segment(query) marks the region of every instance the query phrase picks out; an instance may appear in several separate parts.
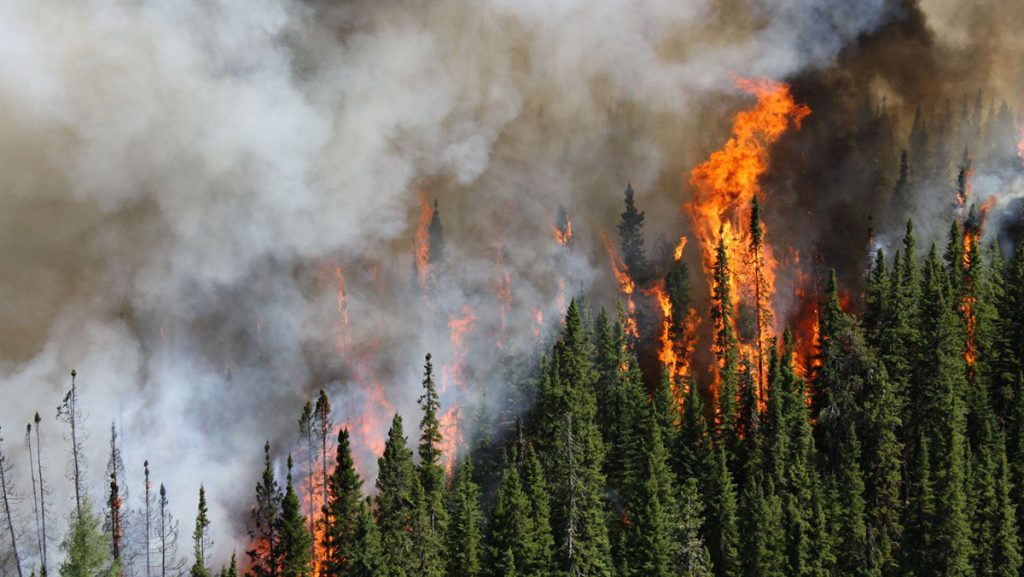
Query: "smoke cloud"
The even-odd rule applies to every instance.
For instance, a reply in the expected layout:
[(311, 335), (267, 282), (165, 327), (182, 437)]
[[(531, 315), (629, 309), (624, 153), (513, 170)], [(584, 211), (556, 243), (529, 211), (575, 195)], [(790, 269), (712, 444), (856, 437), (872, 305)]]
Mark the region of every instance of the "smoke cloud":
[[(297, 1), (40, 0), (0, 4), (0, 244), (0, 416), (21, 488), (29, 487), (27, 463), (9, 441), (37, 410), (43, 415), (44, 455), (58, 513), (70, 510), (71, 486), (63, 478), (66, 444), (54, 413), (76, 367), (88, 426), (89, 487), (99, 491), (105, 467), (108, 424), (120, 425), (133, 508), (139, 506), (142, 462), (149, 459), (155, 482), (166, 482), (176, 516), (188, 524), (200, 482), (209, 494), (218, 562), (240, 542), (265, 438), (279, 460), (297, 445), (299, 411), (320, 387), (331, 392), (335, 423), (373, 417), (370, 433), (382, 439), (393, 410), (401, 411), (412, 434), (425, 352), (432, 351), (441, 374), (461, 356), (448, 321), (473, 311), (465, 373), (467, 399), (486, 408), (501, 381), (491, 370), (503, 334), (508, 350), (532, 346), (537, 311), (551, 328), (567, 293), (595, 290), (599, 303), (615, 298), (599, 236), (617, 220), (622, 190), (630, 180), (649, 219), (648, 236), (674, 239), (689, 228), (678, 209), (688, 197), (684, 175), (719, 143), (732, 109), (746, 100), (733, 86), (737, 75), (795, 79), (796, 94), (815, 110), (805, 129), (814, 136), (816, 116), (835, 118), (853, 105), (838, 96), (849, 86), (887, 96), (901, 124), (917, 104), (952, 88), (982, 87), (1006, 94), (1022, 85), (997, 59), (1024, 49), (991, 3), (820, 0), (568, 1)], [(420, 213), (419, 194), (438, 199), (448, 248), (446, 281), (424, 299), (413, 276), (413, 240)], [(794, 174), (772, 177), (774, 231), (803, 214), (810, 196)], [(567, 208), (579, 241), (568, 258), (551, 233), (559, 205)], [(786, 166), (827, 165), (798, 137), (782, 145)], [(853, 197), (818, 189), (824, 215)], [(512, 311), (502, 316), (497, 287), (508, 273)], [(371, 488), (375, 466), (371, 446), (362, 446), (361, 465)], [(966, 71), (970, 62), (974, 72), (947, 85), (938, 72)], [(927, 56), (928, 68), (899, 60), (915, 53)], [(818, 235), (809, 231), (798, 246), (817, 249)], [(339, 305), (340, 274), (344, 279), (344, 307)]]

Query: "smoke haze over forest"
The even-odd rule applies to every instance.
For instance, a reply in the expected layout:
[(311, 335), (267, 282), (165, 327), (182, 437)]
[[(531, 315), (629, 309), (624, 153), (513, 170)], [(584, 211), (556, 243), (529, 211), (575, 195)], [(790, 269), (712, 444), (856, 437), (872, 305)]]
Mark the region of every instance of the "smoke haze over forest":
[[(448, 398), (463, 403), (464, 442), (471, 444), (473, 411), (498, 411), (504, 384), (495, 366), (508, 350), (527, 352), (557, 327), (569, 297), (587, 292), (595, 305), (613, 309), (620, 296), (601, 237), (613, 239), (627, 184), (647, 217), (647, 252), (665, 260), (681, 236), (693, 236), (691, 171), (727, 140), (733, 115), (755, 100), (736, 85), (739, 77), (789, 82), (794, 100), (811, 114), (776, 143), (763, 183), (766, 232), (780, 262), (776, 325), (781, 328), (798, 314), (797, 273), (814, 276), (833, 266), (849, 289), (861, 287), (871, 248), (896, 246), (911, 215), (925, 244), (942, 241), (954, 209), (956, 167), (965, 146), (990, 160), (975, 165), (972, 194), (979, 203), (994, 196), (985, 234), (1009, 243), (1020, 238), (1024, 178), (1013, 154), (1024, 96), (1024, 4), (991, 0), (832, 0), (552, 1), (101, 0), (0, 3), (0, 246), (0, 420), (21, 486), (27, 485), (28, 463), (17, 454), (24, 426), (39, 411), (55, 512), (61, 520), (72, 507), (72, 485), (64, 479), (65, 427), (53, 419), (74, 367), (90, 436), (85, 443), (90, 486), (103, 487), (110, 422), (119, 424), (132, 499), (138, 498), (143, 460), (169, 489), (176, 516), (188, 526), (200, 482), (209, 494), (218, 562), (242, 539), (264, 439), (271, 441), (279, 468), (299, 444), (297, 414), (322, 387), (331, 395), (335, 423), (365, 423), (365, 437), (355, 433), (357, 464), (371, 480), (393, 410), (417, 424), (423, 355), (432, 352)], [(944, 153), (947, 165), (898, 204), (889, 196), (918, 113), (933, 135), (943, 121), (955, 140)], [(435, 198), (446, 244), (444, 282), (421, 283), (416, 256)], [(854, 157), (866, 116), (885, 116), (892, 131), (884, 173), (870, 174)], [(691, 267), (695, 295), (707, 294), (695, 240), (683, 257)], [(555, 237), (560, 206), (572, 221), (573, 249), (567, 252)]]

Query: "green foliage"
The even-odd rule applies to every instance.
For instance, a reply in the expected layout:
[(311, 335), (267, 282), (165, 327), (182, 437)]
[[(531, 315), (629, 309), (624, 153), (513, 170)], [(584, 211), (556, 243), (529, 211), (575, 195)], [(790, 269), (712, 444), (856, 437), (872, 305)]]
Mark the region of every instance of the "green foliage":
[(120, 566), (110, 556), (110, 536), (101, 530), (101, 519), (94, 511), (90, 498), (82, 496), (81, 508), (72, 513), (68, 530), (60, 546), (65, 558), (59, 568), (60, 577), (120, 577)]

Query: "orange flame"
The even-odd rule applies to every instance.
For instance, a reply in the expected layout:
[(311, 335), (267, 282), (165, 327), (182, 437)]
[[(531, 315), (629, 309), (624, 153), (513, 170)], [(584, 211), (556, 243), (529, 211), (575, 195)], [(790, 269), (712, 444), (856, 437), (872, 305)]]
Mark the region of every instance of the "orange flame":
[(429, 257), (430, 244), (429, 227), (433, 214), (433, 209), (426, 196), (425, 192), (421, 190), (417, 192), (420, 208), (419, 218), (413, 246), (417, 279), (421, 289), (426, 291), (428, 286), (430, 268)]
[(568, 246), (571, 241), (573, 234), (572, 223), (570, 220), (566, 219), (564, 228), (559, 228), (559, 226), (553, 226), (553, 232), (558, 243), (563, 246)]
[[(802, 121), (810, 112), (809, 108), (795, 102), (786, 84), (764, 79), (757, 80), (737, 79), (737, 86), (757, 97), (757, 103), (753, 108), (739, 112), (734, 118), (731, 136), (724, 146), (691, 171), (690, 183), (694, 186), (694, 199), (685, 206), (693, 221), (696, 234), (702, 250), (703, 265), (712, 293), (714, 260), (719, 241), (725, 245), (730, 265), (732, 286), (736, 287), (733, 317), (734, 325), (741, 301), (755, 306), (760, 342), (741, 342), (741, 357), (755, 358), (768, 348), (771, 336), (766, 319), (775, 316), (772, 309), (777, 263), (769, 244), (763, 242), (760, 256), (752, 254), (750, 226), (751, 206), (755, 196), (763, 196), (758, 180), (766, 172), (769, 162), (769, 147), (791, 127), (799, 129)], [(716, 364), (713, 389), (717, 390), (720, 377)]]
[(681, 236), (679, 241), (674, 250), (674, 258), (677, 262), (682, 260), (683, 253), (685, 249), (688, 239), (686, 236)]
[(602, 234), (602, 240), (608, 253), (611, 263), (613, 273), (620, 286), (620, 289), (626, 298), (626, 316), (624, 320), (626, 332), (635, 339), (639, 338), (639, 332), (636, 317), (636, 307), (633, 297), (636, 287), (635, 283), (628, 273), (624, 264), (620, 259), (606, 234)]
[(339, 339), (337, 344), (339, 354), (344, 355), (347, 353), (348, 345), (349, 312), (347, 303), (345, 278), (341, 266), (335, 265), (335, 275), (337, 294), (337, 308), (339, 315)]
[(442, 440), (442, 458), (449, 476), (453, 470), (458, 451), (462, 444), (462, 436), (460, 428), (460, 400), (466, 389), (465, 363), (468, 355), (466, 337), (473, 331), (477, 318), (471, 306), (463, 305), (460, 315), (450, 315), (448, 325), (450, 333), (451, 361), (443, 366), (440, 392), (443, 402), (449, 405), (441, 418)]

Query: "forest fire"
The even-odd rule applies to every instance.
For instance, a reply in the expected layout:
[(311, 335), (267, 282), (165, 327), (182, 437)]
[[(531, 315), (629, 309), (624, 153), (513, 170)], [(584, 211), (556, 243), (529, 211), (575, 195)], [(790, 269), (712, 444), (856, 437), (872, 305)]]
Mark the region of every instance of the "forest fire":
[(442, 459), (449, 475), (452, 471), (462, 442), (461, 421), (461, 404), (468, 385), (465, 374), (468, 351), (466, 339), (473, 330), (477, 318), (472, 308), (468, 305), (464, 305), (459, 314), (453, 314), (449, 317), (448, 326), (450, 333), (450, 342), (451, 358), (442, 368), (442, 375), (440, 391), (442, 405), (448, 405), (440, 419), (443, 439), (442, 450)]
[(424, 191), (420, 190), (417, 194), (419, 205), (419, 215), (413, 244), (415, 273), (421, 290), (427, 291), (430, 277), (430, 241), (429, 228), (434, 212), (428, 200)]
[(339, 334), (337, 346), (340, 355), (345, 356), (348, 350), (349, 328), (349, 313), (346, 296), (345, 279), (341, 266), (336, 265), (334, 269), (335, 275), (337, 295), (337, 309), (339, 317)]
[(634, 341), (639, 338), (639, 331), (636, 316), (636, 305), (634, 299), (636, 284), (629, 274), (606, 234), (602, 234), (602, 239), (610, 260), (613, 274), (619, 284), (620, 290), (626, 299), (624, 312), (625, 316), (623, 320), (627, 334), (631, 336)]
[(734, 334), (741, 303), (754, 308), (756, 335), (741, 341), (742, 357), (756, 360), (759, 397), (764, 401), (764, 354), (771, 337), (777, 262), (769, 244), (761, 241), (766, 232), (755, 204), (763, 194), (758, 181), (768, 168), (769, 147), (791, 127), (798, 129), (811, 109), (795, 102), (787, 85), (769, 80), (738, 79), (736, 86), (758, 97), (754, 108), (739, 112), (734, 118), (731, 136), (723, 148), (713, 153), (708, 160), (692, 169), (690, 181), (694, 189), (694, 199), (684, 206), (690, 215), (703, 255), (703, 267), (713, 296), (715, 254), (720, 244), (724, 247), (731, 273), (730, 285), (738, 290), (730, 320)]

